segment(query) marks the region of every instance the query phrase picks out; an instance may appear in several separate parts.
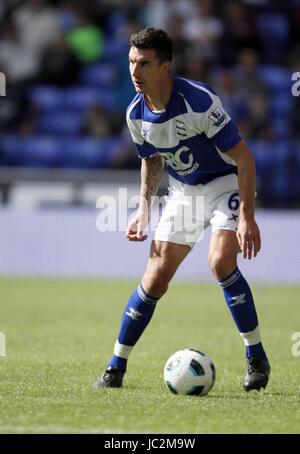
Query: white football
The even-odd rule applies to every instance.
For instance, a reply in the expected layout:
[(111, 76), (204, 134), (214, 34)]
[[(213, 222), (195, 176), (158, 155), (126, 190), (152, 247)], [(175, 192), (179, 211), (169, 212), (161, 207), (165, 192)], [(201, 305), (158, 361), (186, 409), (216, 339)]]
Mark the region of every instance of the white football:
[(174, 394), (195, 395), (204, 396), (212, 389), (215, 379), (216, 374), (214, 365), (210, 358), (204, 353), (197, 350), (187, 348), (176, 352), (166, 362), (164, 370), (164, 381), (169, 390)]

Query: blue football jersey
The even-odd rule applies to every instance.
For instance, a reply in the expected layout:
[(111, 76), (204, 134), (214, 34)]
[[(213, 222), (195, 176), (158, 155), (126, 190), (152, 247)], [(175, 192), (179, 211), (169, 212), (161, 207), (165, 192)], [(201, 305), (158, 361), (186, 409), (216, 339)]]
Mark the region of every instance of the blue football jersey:
[(210, 87), (203, 83), (181, 78), (175, 76), (172, 94), (166, 108), (162, 111), (156, 112), (149, 109), (142, 94), (137, 94), (127, 109), (126, 117), (128, 126), (133, 140), (137, 147), (139, 158), (149, 158), (158, 153), (165, 159), (169, 174), (181, 182), (191, 185), (204, 184), (216, 178), (232, 173), (236, 173), (236, 163), (225, 153), (241, 140), (237, 129), (230, 117), (223, 108), (219, 98)]

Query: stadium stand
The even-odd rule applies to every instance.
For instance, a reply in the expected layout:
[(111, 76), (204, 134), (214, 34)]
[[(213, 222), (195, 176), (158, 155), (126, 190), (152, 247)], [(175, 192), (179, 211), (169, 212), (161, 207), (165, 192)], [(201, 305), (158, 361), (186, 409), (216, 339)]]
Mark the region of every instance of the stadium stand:
[[(72, 58), (76, 59), (76, 51), (87, 57), (77, 62), (79, 70), (70, 86), (60, 78), (44, 82), (41, 65), (35, 64), (36, 72), (14, 82), (8, 77), (7, 97), (0, 108), (0, 167), (101, 169), (114, 168), (117, 162), (119, 168), (139, 168), (139, 159), (134, 160), (135, 151), (132, 145), (130, 153), (122, 154), (123, 131), (125, 120), (125, 106), (130, 101), (133, 91), (127, 69), (128, 38), (131, 33), (149, 24), (170, 29), (176, 17), (177, 26), (175, 44), (184, 45), (185, 52), (175, 52), (175, 67), (181, 68), (181, 76), (203, 79), (214, 86), (219, 74), (223, 79), (220, 96), (226, 84), (225, 70), (230, 70), (232, 87), (223, 95), (226, 106), (256, 156), (258, 176), (258, 199), (262, 206), (298, 207), (300, 194), (300, 155), (298, 121), (300, 97), (291, 96), (292, 72), (299, 70), (300, 40), (300, 4), (297, 0), (286, 2), (263, 0), (256, 2), (245, 1), (219, 2), (209, 0), (201, 4), (195, 0), (177, 1), (156, 1), (146, 0), (139, 2), (130, 0), (107, 2), (103, 8), (100, 0), (70, 2), (62, 0), (51, 2), (46, 0), (17, 2), (8, 0), (2, 14), (1, 23), (13, 25), (1, 28), (0, 41), (11, 53), (10, 58), (0, 49), (0, 70), (8, 75), (17, 73), (13, 63), (13, 52), (20, 52), (20, 36), (24, 36), (37, 62), (41, 62), (51, 47), (55, 62), (56, 49), (63, 68), (64, 53), (59, 52), (62, 41), (50, 33), (57, 29), (67, 44), (69, 35), (76, 29), (76, 50)], [(24, 18), (35, 12), (38, 21), (47, 25), (48, 43), (46, 34), (40, 46), (35, 45), (33, 33), (38, 33), (38, 26), (31, 30)], [(204, 19), (217, 30), (208, 47), (203, 36), (195, 30), (187, 34), (188, 24), (202, 24)], [(94, 60), (88, 57), (87, 48), (90, 38), (97, 46), (97, 35), (101, 41)], [(93, 108), (100, 111), (93, 116), (93, 122), (109, 122), (97, 128), (87, 126)], [(237, 18), (247, 19), (249, 26), (241, 30), (236, 25)], [(242, 54), (250, 49), (253, 54), (246, 61)], [(169, 18), (162, 13), (164, 7), (173, 14)], [(81, 33), (81, 26), (92, 35), (85, 41), (87, 33)], [(73, 52), (71, 44), (67, 50), (66, 59)], [(250, 70), (252, 56), (256, 61)], [(127, 151), (129, 146), (126, 138), (124, 145)], [(200, 59), (203, 65), (194, 65)], [(14, 26), (18, 35), (12, 33)], [(224, 54), (222, 44), (227, 46)]]

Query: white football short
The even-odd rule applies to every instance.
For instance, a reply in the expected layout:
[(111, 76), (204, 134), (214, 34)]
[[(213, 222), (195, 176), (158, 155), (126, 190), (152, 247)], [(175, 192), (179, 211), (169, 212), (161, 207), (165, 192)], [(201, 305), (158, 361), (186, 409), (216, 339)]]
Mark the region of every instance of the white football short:
[(169, 194), (165, 205), (155, 231), (154, 238), (156, 240), (169, 242), (186, 245), (193, 247), (196, 243), (202, 239), (205, 228), (211, 225), (213, 230), (222, 229), (237, 232), (239, 209), (239, 191), (237, 174), (230, 174), (216, 179), (204, 185), (200, 184), (195, 186), (187, 185), (170, 176), (169, 179)]

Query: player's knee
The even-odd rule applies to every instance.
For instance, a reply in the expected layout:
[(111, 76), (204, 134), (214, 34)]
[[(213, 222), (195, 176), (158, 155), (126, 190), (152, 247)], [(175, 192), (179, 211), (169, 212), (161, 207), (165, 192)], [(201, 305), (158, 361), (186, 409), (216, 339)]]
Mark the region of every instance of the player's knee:
[(221, 254), (219, 252), (215, 252), (209, 256), (209, 264), (212, 271), (215, 276), (219, 279), (223, 279), (227, 277), (236, 267), (236, 257), (231, 255)]
[(146, 291), (152, 296), (161, 297), (167, 291), (169, 282), (169, 277), (163, 271), (157, 270), (156, 272), (148, 273), (143, 279), (143, 287), (144, 285)]

